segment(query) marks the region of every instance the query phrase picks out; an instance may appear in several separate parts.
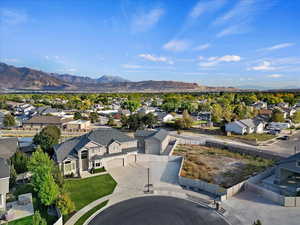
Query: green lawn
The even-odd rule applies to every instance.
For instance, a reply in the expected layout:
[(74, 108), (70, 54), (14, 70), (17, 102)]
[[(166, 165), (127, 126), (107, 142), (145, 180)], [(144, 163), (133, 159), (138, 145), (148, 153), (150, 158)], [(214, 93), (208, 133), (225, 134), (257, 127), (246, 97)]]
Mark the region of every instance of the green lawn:
[(32, 216), (30, 216), (17, 220), (9, 222), (8, 225), (31, 225), (32, 223)]
[(267, 134), (265, 133), (261, 134), (251, 133), (253, 134), (241, 135), (236, 135), (234, 134), (230, 137), (243, 139), (247, 140), (251, 140), (256, 141), (254, 140), (261, 141), (265, 141), (275, 138), (276, 136), (271, 134)]
[(265, 133), (260, 134), (254, 133), (250, 134), (242, 135), (235, 134), (231, 134), (231, 136), (223, 136), (225, 135), (219, 136), (221, 138), (234, 140), (238, 140), (243, 141), (241, 140), (249, 141), (253, 141), (257, 140), (259, 142), (267, 141), (272, 139), (276, 137), (276, 135), (269, 134)]
[(108, 200), (104, 202), (103, 202), (87, 212), (81, 217), (79, 219), (75, 224), (76, 225), (83, 225), (86, 220), (96, 212), (105, 206), (108, 202)]
[(104, 174), (106, 175), (102, 175), (83, 179), (74, 179), (66, 180), (66, 189), (75, 205), (75, 210), (77, 211), (79, 210), (88, 204), (104, 196), (111, 194), (116, 186), (116, 181), (108, 174)]

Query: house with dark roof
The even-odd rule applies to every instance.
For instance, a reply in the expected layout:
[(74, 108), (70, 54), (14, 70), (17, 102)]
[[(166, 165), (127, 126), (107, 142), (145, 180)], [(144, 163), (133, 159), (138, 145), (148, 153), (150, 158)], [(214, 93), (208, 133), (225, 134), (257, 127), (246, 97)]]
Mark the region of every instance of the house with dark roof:
[(241, 135), (255, 133), (263, 133), (264, 128), (264, 124), (261, 120), (255, 119), (246, 119), (242, 120), (239, 120), (235, 121), (225, 124), (225, 128), (226, 132), (230, 132)]
[(168, 131), (164, 129), (160, 129), (158, 130), (137, 130), (135, 134), (135, 137), (138, 141), (138, 147), (140, 152), (142, 153), (160, 155), (166, 150), (171, 141), (171, 136), (170, 136)]
[(73, 174), (79, 176), (81, 176), (84, 171), (88, 172), (94, 168), (107, 167), (111, 167), (126, 166), (127, 158), (134, 159), (134, 157), (126, 157), (129, 155), (134, 155), (138, 152), (136, 139), (130, 137), (116, 129), (110, 128), (99, 128), (81, 136), (69, 139), (55, 146), (54, 147), (54, 159), (58, 164), (64, 175)]

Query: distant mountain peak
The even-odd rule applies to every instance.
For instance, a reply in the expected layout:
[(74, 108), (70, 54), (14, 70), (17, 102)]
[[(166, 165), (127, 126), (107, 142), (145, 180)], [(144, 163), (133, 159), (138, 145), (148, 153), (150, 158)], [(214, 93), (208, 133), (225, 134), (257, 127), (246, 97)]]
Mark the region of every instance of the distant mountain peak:
[(115, 83), (130, 82), (130, 81), (119, 76), (105, 75), (104, 75), (97, 79), (97, 82), (102, 83)]

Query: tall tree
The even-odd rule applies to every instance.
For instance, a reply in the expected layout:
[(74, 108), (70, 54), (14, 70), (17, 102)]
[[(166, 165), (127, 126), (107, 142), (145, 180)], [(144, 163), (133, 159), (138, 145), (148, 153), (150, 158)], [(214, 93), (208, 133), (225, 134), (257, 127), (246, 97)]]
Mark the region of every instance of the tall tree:
[(54, 154), (53, 153), (53, 146), (59, 143), (60, 135), (61, 137), (61, 132), (59, 128), (55, 126), (49, 125), (41, 130), (41, 132), (35, 135), (33, 139), (33, 143), (40, 146), (40, 147), (50, 155)]
[(52, 174), (54, 170), (54, 163), (50, 158), (47, 153), (44, 153), (41, 148), (38, 147), (36, 151), (32, 155), (28, 165), (28, 169), (32, 172), (32, 181), (34, 189), (37, 193), (42, 204), (46, 206), (48, 206), (54, 203), (54, 202), (57, 198), (59, 194), (59, 189), (57, 184), (56, 184)]
[(275, 109), (272, 114), (271, 121), (274, 122), (283, 122), (285, 121), (284, 114), (280, 111), (276, 109)]
[(124, 109), (126, 109), (130, 111), (131, 113), (136, 111), (140, 106), (140, 103), (138, 101), (132, 100), (128, 100), (124, 102), (123, 102), (121, 106)]
[(16, 125), (16, 122), (14, 116), (11, 115), (11, 114), (7, 114), (4, 116), (3, 123), (5, 127), (11, 127)]
[(222, 119), (223, 114), (223, 110), (220, 104), (213, 104), (212, 107), (212, 121), (216, 123), (220, 123)]

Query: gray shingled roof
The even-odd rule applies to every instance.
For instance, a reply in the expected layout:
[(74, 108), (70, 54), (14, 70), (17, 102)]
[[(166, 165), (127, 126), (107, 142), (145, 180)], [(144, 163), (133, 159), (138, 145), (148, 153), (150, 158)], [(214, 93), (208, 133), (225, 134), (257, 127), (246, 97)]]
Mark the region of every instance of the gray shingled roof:
[(76, 138), (69, 139), (58, 145), (54, 146), (55, 156), (56, 154), (56, 160), (59, 162), (63, 161), (68, 155), (72, 155), (75, 156), (77, 155), (77, 151), (80, 149), (90, 141), (92, 141), (99, 144), (99, 145), (106, 146), (110, 144), (113, 140), (120, 142), (120, 143), (125, 142), (133, 141), (136, 140), (115, 129), (111, 128), (99, 128), (79, 137), (74, 137)]
[(18, 148), (18, 139), (16, 138), (5, 138), (1, 139), (0, 137), (0, 157), (6, 159), (8, 159), (14, 155)]
[(106, 146), (110, 143), (112, 139), (117, 141), (120, 142), (127, 142), (135, 140), (135, 139), (132, 138), (121, 132), (116, 129), (108, 128), (99, 128), (99, 129), (92, 131), (88, 134), (88, 138), (93, 141), (102, 145)]
[(156, 130), (138, 130), (135, 132), (135, 136), (138, 137), (147, 137), (153, 135), (158, 131)]
[(156, 139), (160, 141), (163, 141), (169, 134), (167, 130), (163, 129), (158, 129), (160, 130), (137, 130), (135, 134), (136, 137), (147, 137), (145, 138), (151, 137)]
[(6, 159), (2, 158), (0, 158), (0, 179), (2, 178), (6, 178), (10, 176), (10, 171), (9, 166)]
[(163, 129), (161, 129), (156, 133), (154, 133), (156, 134), (152, 137), (160, 141), (163, 141), (169, 134), (167, 133), (169, 132)]

